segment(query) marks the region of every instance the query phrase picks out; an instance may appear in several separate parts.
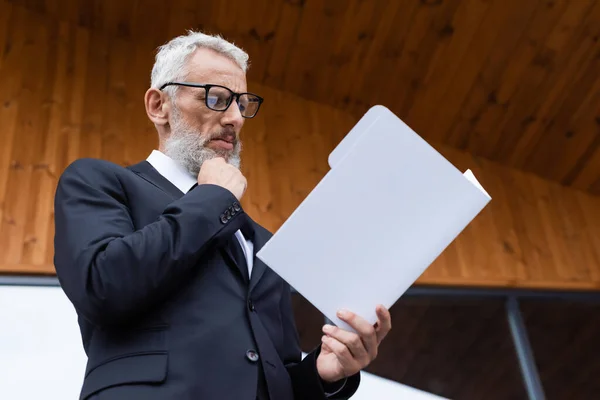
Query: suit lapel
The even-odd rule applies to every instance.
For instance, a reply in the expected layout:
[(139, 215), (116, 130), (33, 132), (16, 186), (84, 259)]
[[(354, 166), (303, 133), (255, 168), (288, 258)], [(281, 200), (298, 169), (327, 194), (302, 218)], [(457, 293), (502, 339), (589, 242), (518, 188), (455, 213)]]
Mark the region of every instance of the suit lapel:
[(143, 161), (128, 168), (132, 171), (145, 180), (159, 189), (173, 197), (175, 199), (179, 199), (185, 194), (163, 176), (147, 161)]

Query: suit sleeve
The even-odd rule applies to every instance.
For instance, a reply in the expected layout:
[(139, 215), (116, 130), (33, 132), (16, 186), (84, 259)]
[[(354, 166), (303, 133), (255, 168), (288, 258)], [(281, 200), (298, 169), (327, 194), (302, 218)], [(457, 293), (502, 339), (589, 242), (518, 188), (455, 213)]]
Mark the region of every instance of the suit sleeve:
[[(99, 160), (82, 159), (71, 164), (62, 175), (58, 184), (55, 197), (55, 266), (61, 286), (80, 315), (96, 325), (110, 325), (123, 323), (137, 317), (154, 304), (158, 304), (177, 289), (194, 270), (204, 251), (220, 238), (229, 237), (241, 226), (243, 211), (232, 193), (222, 187), (211, 185), (200, 185), (181, 198), (168, 205), (154, 222), (136, 230), (131, 217), (126, 195), (116, 174), (116, 168)], [(238, 211), (227, 220), (221, 221), (224, 211), (235, 207)]]
[(295, 325), (291, 303), (291, 290), (289, 285), (284, 282), (284, 289), (281, 302), (281, 309), (284, 332), (285, 350), (284, 362), (291, 379), (294, 393), (295, 400), (348, 399), (356, 392), (360, 383), (360, 372), (339, 382), (330, 383), (324, 382), (320, 377), (317, 370), (316, 363), (317, 358), (320, 352), (320, 346), (310, 352), (303, 360), (299, 340), (297, 330)]

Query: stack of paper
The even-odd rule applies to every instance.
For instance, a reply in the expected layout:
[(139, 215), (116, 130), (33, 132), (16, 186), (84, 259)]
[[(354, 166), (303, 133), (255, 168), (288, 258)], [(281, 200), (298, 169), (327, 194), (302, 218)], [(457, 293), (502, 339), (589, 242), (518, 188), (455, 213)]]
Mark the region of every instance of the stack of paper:
[(378, 303), (390, 308), (409, 287), (487, 204), (491, 199), (469, 171), (462, 173), (385, 107), (375, 106), (367, 112), (330, 155), (329, 162), (331, 169), (270, 240), (256, 255), (276, 272), (334, 323), (346, 329), (351, 328), (336, 317), (336, 311), (345, 307), (372, 322), (376, 322), (375, 308)]

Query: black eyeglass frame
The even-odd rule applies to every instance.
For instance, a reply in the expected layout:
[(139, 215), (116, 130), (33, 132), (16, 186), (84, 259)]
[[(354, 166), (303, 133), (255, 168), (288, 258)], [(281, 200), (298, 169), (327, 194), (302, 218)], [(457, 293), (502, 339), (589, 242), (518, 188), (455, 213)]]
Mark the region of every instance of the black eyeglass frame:
[[(188, 82), (167, 82), (158, 89), (162, 91), (165, 87), (173, 85), (180, 86), (192, 87), (197, 88), (205, 88), (205, 103), (206, 107), (213, 111), (221, 112), (225, 112), (229, 108), (235, 98), (239, 108), (239, 102), (240, 96), (245, 95), (250, 95), (255, 96), (258, 100), (258, 105), (256, 110), (254, 114), (250, 116), (245, 116), (241, 113), (242, 117), (247, 118), (252, 118), (256, 116), (264, 100), (262, 97), (250, 92), (237, 93), (226, 87), (221, 85), (211, 84), (203, 84)], [(211, 87), (216, 87), (224, 89), (231, 93), (229, 100), (225, 108), (221, 110), (217, 110), (211, 107), (208, 103), (208, 94)]]

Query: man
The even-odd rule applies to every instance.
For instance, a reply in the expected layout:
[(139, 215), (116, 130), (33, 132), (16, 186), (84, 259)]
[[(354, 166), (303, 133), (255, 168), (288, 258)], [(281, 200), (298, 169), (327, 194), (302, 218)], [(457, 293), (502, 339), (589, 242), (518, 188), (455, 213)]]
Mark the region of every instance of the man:
[(391, 328), (390, 313), (380, 306), (375, 327), (348, 311), (339, 315), (356, 330), (355, 334), (326, 324), (321, 345), (303, 360), (293, 319), (290, 286), (254, 256), (270, 237), (270, 233), (249, 218), (240, 205), (247, 181), (239, 170), (241, 144), (239, 137), (243, 122), (257, 114), (263, 99), (246, 91), (247, 54), (219, 37), (190, 32), (160, 47), (152, 73), (151, 87), (145, 95), (146, 112), (158, 131), (159, 147), (144, 161), (127, 169), (102, 160), (84, 159), (75, 161), (62, 174), (55, 197), (55, 265), (61, 285), (77, 311), (88, 362), (80, 399), (186, 399), (265, 400), (349, 398), (359, 386), (359, 371), (375, 358), (379, 343)]

